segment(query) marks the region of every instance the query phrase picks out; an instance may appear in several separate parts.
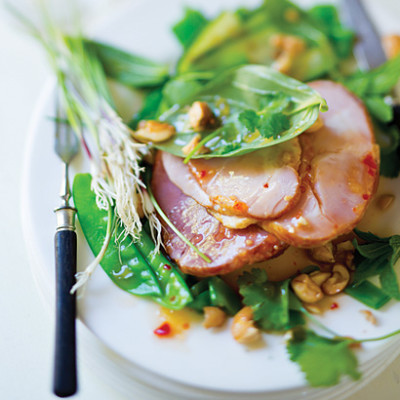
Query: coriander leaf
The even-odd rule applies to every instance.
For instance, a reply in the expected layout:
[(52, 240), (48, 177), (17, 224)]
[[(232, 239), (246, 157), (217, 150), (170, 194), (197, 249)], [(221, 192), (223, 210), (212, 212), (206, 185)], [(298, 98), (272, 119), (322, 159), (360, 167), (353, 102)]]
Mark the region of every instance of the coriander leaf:
[(239, 122), (246, 128), (248, 132), (254, 132), (259, 123), (260, 118), (255, 111), (247, 109), (239, 113), (238, 118)]
[(291, 360), (299, 364), (300, 368), (305, 374), (306, 378), (310, 385), (314, 387), (334, 385), (338, 383), (342, 375), (348, 375), (355, 380), (359, 379), (361, 375), (357, 369), (358, 363), (357, 359), (349, 348), (349, 342), (346, 340), (337, 340), (325, 338), (318, 335), (311, 331), (307, 331), (303, 329), (295, 329), (293, 333), (293, 338), (287, 343), (287, 349)]
[(289, 119), (286, 115), (274, 113), (275, 114), (270, 114), (264, 113), (261, 117), (258, 128), (262, 136), (266, 138), (270, 138), (277, 139), (281, 133), (282, 134), (289, 129), (291, 124)]
[(270, 282), (265, 271), (260, 269), (252, 269), (251, 273), (245, 271), (238, 279), (239, 292), (243, 297), (243, 303), (248, 306), (252, 307), (254, 314), (254, 319), (259, 326), (265, 330), (272, 330), (279, 331), (286, 330), (298, 323), (303, 323), (303, 319), (299, 318), (298, 313), (294, 312), (291, 316), (295, 319), (291, 321), (289, 310), (289, 280), (278, 282)]
[(353, 277), (353, 281), (352, 286), (354, 287), (358, 286), (367, 279), (381, 274), (386, 267), (389, 262), (389, 260), (385, 257), (374, 259), (367, 259), (369, 258), (364, 259), (359, 263), (357, 264), (355, 272)]
[(392, 248), (389, 243), (381, 242), (382, 241), (365, 244), (359, 245), (355, 239), (353, 242), (353, 244), (359, 253), (359, 254), (366, 258), (370, 259), (374, 259), (378, 257), (382, 257), (386, 258), (392, 254)]
[(208, 21), (201, 12), (186, 7), (184, 18), (183, 16), (182, 20), (175, 24), (172, 29), (175, 35), (184, 48), (185, 50), (189, 47), (204, 28), (207, 25)]
[(360, 229), (354, 229), (355, 234), (361, 239), (367, 242), (383, 242), (388, 243), (389, 239), (389, 237), (386, 237), (382, 238), (368, 231), (369, 232), (365, 232), (358, 230)]
[(392, 264), (390, 263), (389, 263), (380, 275), (380, 281), (382, 288), (382, 289), (387, 295), (396, 300), (400, 301), (400, 292), (397, 277)]

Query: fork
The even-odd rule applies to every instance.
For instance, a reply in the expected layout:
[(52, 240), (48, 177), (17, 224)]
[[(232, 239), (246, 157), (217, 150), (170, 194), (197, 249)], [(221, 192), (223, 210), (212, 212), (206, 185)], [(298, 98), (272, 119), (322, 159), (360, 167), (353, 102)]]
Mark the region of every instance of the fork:
[(63, 163), (63, 178), (60, 193), (61, 205), (55, 209), (57, 224), (55, 239), (56, 289), (56, 320), (55, 343), (55, 353), (53, 383), (53, 393), (60, 397), (67, 397), (76, 393), (77, 387), (76, 342), (76, 301), (75, 294), (71, 294), (70, 291), (75, 282), (77, 245), (77, 238), (75, 230), (75, 221), (76, 209), (70, 205), (71, 193), (69, 179), (69, 165), (79, 150), (79, 141), (69, 125), (62, 122), (62, 115), (61, 108), (57, 98), (55, 136), (55, 151)]

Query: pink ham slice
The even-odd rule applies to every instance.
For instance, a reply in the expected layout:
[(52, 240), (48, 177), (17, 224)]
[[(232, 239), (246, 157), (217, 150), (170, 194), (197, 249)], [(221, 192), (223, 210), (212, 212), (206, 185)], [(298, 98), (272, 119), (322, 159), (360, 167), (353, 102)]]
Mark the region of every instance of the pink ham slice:
[(273, 235), (255, 225), (239, 230), (225, 228), (220, 222), (207, 212), (205, 208), (184, 193), (170, 181), (162, 163), (161, 153), (159, 152), (156, 158), (151, 185), (155, 197), (161, 208), (172, 222), (196, 247), (210, 258), (212, 262), (208, 263), (201, 258), (176, 235), (170, 228), (166, 226), (163, 235), (165, 247), (170, 257), (177, 262), (183, 272), (199, 276), (208, 276), (228, 273), (245, 265), (268, 259), (281, 253), (287, 246)]
[(193, 175), (203, 190), (209, 197), (213, 205), (214, 210), (223, 214), (258, 219), (269, 219), (278, 217), (293, 207), (300, 197), (300, 179), (298, 173), (301, 157), (301, 150), (298, 137), (289, 141), (240, 156), (227, 158), (193, 159), (188, 164)]
[(319, 245), (353, 229), (363, 216), (370, 200), (376, 189), (378, 180), (379, 150), (375, 142), (370, 119), (362, 103), (341, 85), (330, 81), (316, 81), (310, 85), (326, 99), (330, 110), (321, 115), (324, 124), (322, 128), (314, 132), (304, 132), (299, 139), (303, 150), (301, 172), (303, 180), (302, 185), (303, 193), (298, 203), (290, 211), (279, 218), (271, 221), (264, 221), (261, 225), (265, 229), (291, 245), (299, 247), (311, 247)]

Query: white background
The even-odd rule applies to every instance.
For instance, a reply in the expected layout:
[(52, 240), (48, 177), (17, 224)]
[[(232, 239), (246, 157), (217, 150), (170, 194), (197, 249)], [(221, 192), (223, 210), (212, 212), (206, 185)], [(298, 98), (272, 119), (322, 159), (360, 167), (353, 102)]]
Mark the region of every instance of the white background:
[[(42, 50), (33, 41), (13, 26), (3, 7), (0, 5), (0, 208), (1, 215), (0, 246), (1, 261), (0, 265), (0, 398), (6, 400), (43, 400), (56, 398), (51, 394), (51, 380), (53, 341), (53, 317), (40, 298), (30, 270), (28, 257), (22, 237), (20, 214), (20, 185), (25, 141), (32, 112), (49, 73)], [(400, 359), (397, 359), (386, 371), (350, 399), (355, 400), (368, 399), (393, 400), (400, 398)], [(86, 365), (84, 359), (80, 358), (79, 363), (80, 392), (75, 398), (84, 400), (99, 399), (126, 399), (116, 388), (110, 387), (104, 377), (98, 377)], [(86, 1), (92, 18), (99, 18), (107, 13), (108, 7), (123, 1), (92, 0)], [(82, 349), (78, 348), (78, 352), (82, 355)], [(131, 398), (136, 398), (133, 393)]]

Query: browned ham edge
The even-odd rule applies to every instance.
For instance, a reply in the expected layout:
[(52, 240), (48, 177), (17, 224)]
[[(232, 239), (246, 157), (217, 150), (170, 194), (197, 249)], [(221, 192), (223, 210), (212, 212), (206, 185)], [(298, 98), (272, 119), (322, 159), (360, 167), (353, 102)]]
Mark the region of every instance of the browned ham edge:
[(163, 239), (167, 253), (179, 266), (183, 272), (202, 277), (228, 273), (246, 265), (272, 258), (286, 249), (287, 245), (268, 232), (255, 225), (242, 229), (230, 229), (223, 226), (218, 220), (208, 213), (204, 207), (186, 195), (170, 181), (163, 165), (160, 151), (156, 157), (151, 184), (154, 195), (161, 208), (176, 227), (186, 238), (211, 259), (209, 264), (200, 257), (175, 234), (167, 225), (164, 230)]
[(309, 84), (326, 99), (329, 109), (326, 113), (321, 114), (324, 124), (322, 128), (314, 132), (305, 132), (299, 137), (303, 152), (301, 169), (303, 194), (296, 206), (279, 218), (263, 222), (262, 226), (286, 242), (297, 247), (314, 247), (322, 244), (352, 230), (362, 218), (371, 199), (376, 190), (379, 176), (379, 149), (375, 142), (373, 130), (369, 116), (360, 100), (339, 84), (329, 81), (317, 81)]

